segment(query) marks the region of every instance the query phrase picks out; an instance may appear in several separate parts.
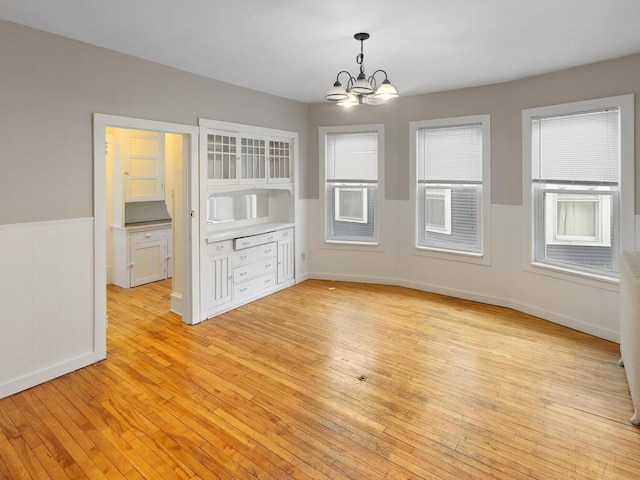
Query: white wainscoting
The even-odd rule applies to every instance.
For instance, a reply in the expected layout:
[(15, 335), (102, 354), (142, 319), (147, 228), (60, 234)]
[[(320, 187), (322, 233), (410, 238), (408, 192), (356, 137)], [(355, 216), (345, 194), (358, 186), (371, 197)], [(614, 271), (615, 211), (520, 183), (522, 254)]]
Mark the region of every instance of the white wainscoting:
[(93, 218), (76, 219), (0, 226), (0, 300), (0, 398), (4, 397), (90, 364), (96, 361), (94, 353), (93, 252)]
[[(585, 279), (570, 275), (556, 275), (547, 271), (526, 269), (525, 253), (522, 249), (522, 206), (492, 205), (491, 252), (489, 265), (465, 262), (463, 257), (453, 256), (449, 259), (435, 258), (417, 251), (413, 246), (412, 211), (410, 202), (386, 200), (380, 221), (380, 248), (324, 246), (322, 227), (322, 210), (319, 201), (308, 201), (309, 225), (316, 226), (309, 230), (309, 242), (310, 278), (397, 285), (515, 309), (604, 339), (619, 342), (619, 325), (618, 286), (611, 283)], [(639, 231), (640, 220), (636, 220)]]

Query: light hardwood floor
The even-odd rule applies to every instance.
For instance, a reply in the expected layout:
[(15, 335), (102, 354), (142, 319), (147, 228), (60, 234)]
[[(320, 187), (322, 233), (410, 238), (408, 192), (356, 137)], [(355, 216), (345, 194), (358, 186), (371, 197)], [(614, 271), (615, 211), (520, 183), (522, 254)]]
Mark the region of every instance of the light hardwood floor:
[(640, 478), (640, 430), (628, 424), (632, 406), (623, 368), (616, 366), (619, 346), (510, 310), (394, 287), (319, 281), (308, 281), (193, 327), (184, 325), (169, 309), (169, 282), (161, 282), (128, 290), (109, 287), (108, 359), (104, 361), (0, 401), (0, 478), (172, 479), (176, 478), (371, 479), (587, 479)]

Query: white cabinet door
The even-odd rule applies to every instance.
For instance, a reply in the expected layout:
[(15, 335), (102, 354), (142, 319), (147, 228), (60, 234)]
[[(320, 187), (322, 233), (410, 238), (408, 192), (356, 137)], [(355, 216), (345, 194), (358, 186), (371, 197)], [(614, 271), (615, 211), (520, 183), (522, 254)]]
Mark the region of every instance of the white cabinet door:
[(208, 130), (207, 134), (203, 136), (201, 142), (204, 142), (202, 151), (207, 153), (206, 162), (207, 181), (213, 184), (233, 184), (238, 183), (238, 159), (239, 161), (238, 137), (237, 133), (229, 132)]
[(125, 191), (125, 202), (156, 201), (164, 199), (164, 134), (159, 132), (132, 130), (127, 130), (124, 134), (124, 156), (123, 175)]
[(267, 174), (266, 171), (266, 160), (267, 154), (266, 139), (258, 137), (254, 137), (242, 135), (240, 137), (240, 183), (246, 183), (255, 184), (266, 183)]
[(293, 238), (284, 240), (278, 242), (277, 271), (277, 281), (280, 283), (294, 278), (294, 245)]
[(233, 261), (233, 249), (231, 240), (226, 240), (208, 244), (204, 250), (205, 254), (203, 257), (204, 263), (202, 270), (201, 293), (201, 302), (202, 310), (207, 316), (212, 315), (212, 311), (217, 307), (232, 301)]
[(292, 146), (290, 141), (286, 139), (271, 139), (269, 142), (269, 175), (268, 179), (269, 183), (292, 183)]
[(152, 241), (139, 243), (132, 243), (130, 247), (130, 286), (133, 287), (167, 278), (167, 242), (165, 238)]
[(232, 295), (232, 255), (227, 255), (211, 256), (207, 258), (205, 285), (205, 298), (207, 309), (209, 309), (231, 301)]

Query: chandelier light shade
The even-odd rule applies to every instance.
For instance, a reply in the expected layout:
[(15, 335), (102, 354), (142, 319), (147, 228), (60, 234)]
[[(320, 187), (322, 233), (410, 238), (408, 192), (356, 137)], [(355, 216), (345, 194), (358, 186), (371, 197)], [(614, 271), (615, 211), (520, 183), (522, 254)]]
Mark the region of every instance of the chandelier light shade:
[[(371, 36), (367, 33), (357, 33), (353, 37), (361, 43), (360, 48), (360, 53), (356, 56), (356, 61), (359, 67), (359, 74), (355, 77), (345, 70), (341, 71), (337, 74), (335, 82), (332, 89), (328, 92), (325, 98), (330, 101), (336, 102), (338, 106), (348, 107), (365, 104), (372, 105), (379, 105), (390, 99), (395, 98), (399, 96), (395, 88), (389, 80), (386, 72), (380, 69), (375, 71), (370, 77), (367, 77), (364, 70), (363, 42)], [(384, 79), (379, 86), (375, 76), (379, 74), (384, 75)], [(344, 87), (340, 81), (340, 75), (348, 77)]]

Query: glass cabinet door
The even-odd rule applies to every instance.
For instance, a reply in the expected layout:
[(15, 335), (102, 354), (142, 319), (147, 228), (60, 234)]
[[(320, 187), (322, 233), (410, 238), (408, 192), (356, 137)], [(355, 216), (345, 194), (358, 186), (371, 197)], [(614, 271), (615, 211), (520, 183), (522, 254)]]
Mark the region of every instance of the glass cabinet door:
[(238, 155), (237, 136), (229, 134), (215, 132), (207, 135), (207, 176), (209, 180), (237, 180), (237, 163)]
[(241, 137), (241, 156), (241, 181), (252, 181), (259, 180), (266, 181), (266, 140), (258, 138)]
[(269, 140), (269, 182), (278, 183), (290, 182), (291, 174), (290, 168), (291, 158), (291, 144), (289, 141)]

